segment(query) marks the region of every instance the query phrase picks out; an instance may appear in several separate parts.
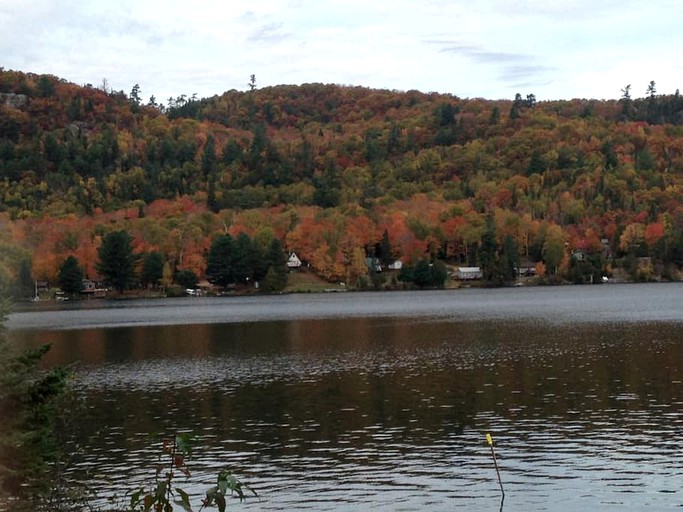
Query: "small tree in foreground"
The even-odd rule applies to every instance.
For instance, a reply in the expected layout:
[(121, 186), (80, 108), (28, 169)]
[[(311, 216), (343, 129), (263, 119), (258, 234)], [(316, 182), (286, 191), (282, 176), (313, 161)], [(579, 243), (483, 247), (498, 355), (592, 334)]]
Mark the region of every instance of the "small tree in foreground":
[[(172, 439), (164, 440), (156, 471), (155, 485), (149, 490), (142, 488), (132, 494), (129, 506), (130, 510), (139, 511), (172, 512), (176, 504), (185, 512), (190, 512), (194, 510), (188, 493), (177, 486), (176, 481), (179, 474), (189, 478), (190, 473), (185, 461), (191, 454), (191, 445), (192, 437), (189, 433), (174, 435)], [(216, 484), (207, 490), (205, 497), (202, 501), (199, 511), (205, 508), (216, 506), (220, 512), (225, 512), (228, 497), (235, 495), (242, 501), (247, 498), (245, 491), (250, 492), (257, 497), (257, 493), (226, 470), (222, 470), (217, 477)]]
[(59, 447), (55, 441), (54, 430), (59, 411), (57, 400), (66, 391), (69, 374), (64, 368), (56, 368), (49, 371), (40, 370), (41, 359), (49, 349), (47, 345), (18, 354), (14, 353), (4, 335), (4, 323), (7, 305), (0, 302), (0, 416), (3, 425), (0, 431), (0, 510), (5, 505), (12, 505), (7, 510), (23, 511), (43, 509), (54, 482), (51, 465), (58, 455)]

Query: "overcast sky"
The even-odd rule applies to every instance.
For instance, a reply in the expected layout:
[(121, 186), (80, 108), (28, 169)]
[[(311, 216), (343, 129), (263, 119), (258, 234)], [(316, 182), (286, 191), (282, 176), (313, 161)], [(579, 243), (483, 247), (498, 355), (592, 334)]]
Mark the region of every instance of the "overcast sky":
[(245, 90), (253, 73), (258, 87), (317, 82), (402, 90), (449, 93), (462, 97), (513, 98), (516, 92), (535, 94), (538, 100), (581, 98), (618, 98), (624, 85), (632, 84), (632, 97), (644, 96), (649, 80), (655, 80), (658, 93), (672, 93), (683, 84), (683, 1), (677, 0), (338, 0), (0, 0), (0, 66), (28, 72), (53, 74), (75, 83), (100, 85), (105, 77), (112, 88), (128, 92), (138, 82), (145, 102), (152, 93), (160, 101), (179, 94), (210, 96), (232, 89)]

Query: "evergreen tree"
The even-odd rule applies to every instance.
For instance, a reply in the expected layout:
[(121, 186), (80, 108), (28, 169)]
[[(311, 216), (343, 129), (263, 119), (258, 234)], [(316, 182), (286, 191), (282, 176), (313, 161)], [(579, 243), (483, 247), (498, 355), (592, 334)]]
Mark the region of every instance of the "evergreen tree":
[(401, 130), (399, 125), (395, 123), (392, 123), (387, 141), (387, 155), (394, 155), (399, 153), (401, 149)]
[(427, 287), (432, 285), (432, 277), (431, 272), (430, 265), (428, 260), (423, 258), (417, 262), (413, 270), (413, 282), (418, 286), (422, 288)]
[(214, 213), (218, 213), (220, 211), (221, 207), (216, 197), (216, 181), (215, 176), (211, 175), (208, 180), (207, 189), (207, 206), (210, 211)]
[(443, 102), (435, 108), (434, 113), (434, 117), (436, 121), (438, 127), (452, 126), (456, 124), (456, 116), (459, 112), (459, 108), (451, 104), (452, 103)]
[(240, 233), (235, 240), (232, 264), (233, 277), (236, 282), (245, 283), (253, 278), (253, 263), (252, 258), (253, 254), (252, 247), (252, 242), (248, 235), (244, 233)]
[(48, 510), (45, 503), (40, 504), (41, 498), (51, 491), (54, 475), (50, 473), (50, 463), (54, 462), (59, 450), (54, 434), (59, 412), (55, 401), (66, 391), (68, 372), (62, 368), (55, 368), (47, 372), (40, 369), (41, 359), (49, 349), (49, 344), (20, 354), (14, 354), (4, 334), (4, 323), (7, 312), (6, 303), (0, 303), (0, 416), (2, 423), (0, 434), (0, 491), (2, 495), (1, 503), (12, 506), (12, 510)]
[(215, 141), (213, 136), (209, 135), (205, 144), (201, 162), (201, 169), (204, 177), (207, 178), (215, 173), (217, 161), (216, 153), (215, 148)]
[(84, 272), (77, 259), (73, 256), (68, 256), (59, 268), (58, 282), (61, 289), (67, 294), (73, 296), (81, 291), (83, 284)]
[(520, 93), (516, 93), (515, 98), (511, 107), (510, 113), (509, 115), (510, 119), (516, 119), (520, 117), (521, 112), (524, 102)]
[(614, 144), (610, 141), (606, 141), (602, 146), (601, 151), (604, 156), (604, 164), (607, 169), (612, 169), (616, 168), (619, 164), (618, 157), (614, 149)]
[(273, 239), (269, 247), (266, 257), (268, 264), (268, 269), (264, 278), (262, 289), (265, 292), (273, 292), (282, 290), (287, 286), (288, 275), (286, 263), (287, 259), (281, 243), (278, 239)]
[(431, 286), (439, 288), (443, 288), (446, 281), (448, 277), (447, 269), (444, 263), (440, 260), (435, 260), (430, 268)]
[(74, 96), (71, 100), (67, 112), (68, 117), (70, 121), (78, 120), (81, 116), (81, 100), (80, 96)]
[(235, 250), (235, 241), (229, 234), (219, 236), (214, 239), (207, 255), (207, 264), (206, 275), (208, 280), (212, 283), (225, 288), (229, 285), (235, 282), (235, 275), (233, 270), (233, 266)]
[(629, 83), (625, 88), (621, 90), (622, 96), (619, 101), (622, 105), (621, 118), (622, 121), (627, 121), (632, 120), (633, 116), (633, 103), (630, 92), (631, 86)]
[(196, 274), (192, 271), (188, 269), (183, 269), (178, 272), (175, 277), (175, 281), (184, 288), (189, 289), (193, 289), (197, 288), (198, 284), (198, 278)]
[(263, 280), (260, 288), (263, 293), (271, 293), (282, 290), (285, 287), (281, 285), (281, 281), (273, 267), (269, 267)]
[(498, 245), (496, 239), (496, 229), (493, 214), (489, 213), (486, 217), (485, 229), (478, 252), (478, 258), (481, 269), (482, 269), (483, 279), (487, 281), (492, 281), (497, 273), (497, 257)]
[(253, 136), (247, 157), (247, 163), (252, 176), (251, 180), (253, 185), (262, 179), (265, 163), (265, 151), (269, 143), (266, 132), (265, 124), (259, 123), (253, 128)]
[(98, 254), (99, 260), (96, 265), (98, 272), (104, 277), (105, 281), (111, 285), (120, 293), (132, 286), (135, 281), (135, 265), (137, 261), (137, 257), (133, 254), (132, 243), (132, 237), (125, 231), (121, 230), (110, 233), (103, 238), (102, 244), (98, 250)]
[(498, 125), (500, 122), (501, 113), (500, 115), (500, 109), (498, 106), (494, 106), (491, 112), (488, 123), (492, 126)]
[(376, 244), (375, 251), (376, 256), (384, 267), (387, 267), (394, 262), (393, 258), (392, 249), (389, 237), (388, 231), (385, 229), (380, 242)]
[(225, 146), (223, 150), (222, 157), (222, 162), (228, 165), (234, 162), (242, 159), (243, 152), (242, 148), (239, 144), (235, 139), (231, 139)]
[(33, 296), (34, 292), (34, 280), (32, 275), (30, 258), (23, 258), (20, 264), (18, 274), (15, 281), (15, 285), (14, 296), (21, 299), (25, 299)]
[(264, 279), (270, 265), (268, 252), (272, 238), (264, 244), (262, 239), (260, 243), (256, 237), (251, 241), (250, 252), (250, 256), (249, 256), (251, 267), (253, 280), (259, 282)]
[(45, 98), (52, 97), (55, 93), (55, 89), (50, 78), (46, 75), (41, 75), (38, 80), (37, 84), (40, 97)]
[(216, 175), (217, 159), (215, 147), (215, 141), (213, 135), (209, 135), (205, 144), (201, 162), (201, 168), (202, 174), (207, 183), (207, 206), (212, 212), (216, 213), (221, 209), (216, 199), (215, 189), (216, 185)]
[(403, 265), (401, 268), (397, 277), (398, 280), (404, 282), (413, 282), (414, 274), (414, 270), (412, 266), (407, 265)]
[(538, 174), (542, 174), (545, 170), (546, 166), (541, 154), (539, 150), (535, 149), (532, 153), (527, 169), (527, 175)]
[(587, 283), (596, 284), (602, 284), (603, 267), (602, 256), (599, 254), (590, 255), (580, 258), (573, 254), (569, 261), (569, 265), (568, 278), (575, 284), (583, 284)]
[(134, 113), (138, 113), (140, 109), (141, 99), (141, 95), (140, 88), (139, 84), (136, 83), (133, 87), (129, 96), (129, 99), (131, 103), (131, 111)]
[(58, 167), (62, 160), (63, 154), (61, 146), (52, 133), (48, 133), (45, 137), (44, 142), (44, 154), (46, 160), (54, 165), (54, 169), (58, 168)]
[(141, 274), (141, 282), (145, 285), (151, 285), (155, 286), (158, 285), (163, 276), (164, 262), (163, 256), (157, 252), (152, 252), (145, 255), (143, 259)]
[(517, 270), (519, 266), (519, 256), (517, 243), (513, 237), (507, 234), (504, 239), (501, 251), (499, 269), (501, 284), (515, 280), (517, 276)]
[(313, 200), (315, 204), (324, 208), (332, 208), (339, 205), (341, 197), (340, 191), (341, 183), (334, 169), (329, 168), (319, 177), (315, 177), (313, 181), (315, 188), (313, 196)]
[(383, 149), (380, 143), (381, 130), (374, 128), (369, 128), (365, 134), (365, 157), (368, 163), (372, 164), (381, 161), (385, 156)]

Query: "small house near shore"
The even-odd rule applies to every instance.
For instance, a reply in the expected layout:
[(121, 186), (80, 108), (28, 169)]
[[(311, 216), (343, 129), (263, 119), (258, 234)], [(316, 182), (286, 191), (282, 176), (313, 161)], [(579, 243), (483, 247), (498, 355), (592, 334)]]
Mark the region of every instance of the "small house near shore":
[(287, 263), (287, 267), (290, 269), (297, 269), (301, 267), (302, 266), (302, 262), (296, 254), (296, 253), (292, 252), (289, 257)]
[(403, 264), (402, 260), (399, 259), (394, 261), (388, 265), (389, 270), (400, 270), (403, 268)]
[(378, 258), (374, 257), (366, 257), (365, 261), (368, 271), (372, 272), (376, 272), (379, 273), (383, 271), (383, 269)]
[(456, 274), (457, 279), (462, 280), (475, 280), (482, 279), (483, 273), (480, 267), (458, 267)]
[(105, 288), (99, 283), (93, 280), (87, 279), (83, 279), (82, 282), (81, 294), (87, 297), (92, 298), (101, 298), (106, 297), (107, 293), (107, 289)]

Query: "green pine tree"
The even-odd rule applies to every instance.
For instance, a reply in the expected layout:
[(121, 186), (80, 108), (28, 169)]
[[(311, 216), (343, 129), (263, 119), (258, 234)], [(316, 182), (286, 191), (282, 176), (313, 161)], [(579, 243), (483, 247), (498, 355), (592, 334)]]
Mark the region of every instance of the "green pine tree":
[(135, 281), (135, 266), (137, 258), (132, 249), (132, 236), (125, 231), (121, 230), (110, 233), (103, 238), (102, 244), (98, 250), (98, 254), (99, 260), (96, 265), (98, 272), (104, 277), (105, 281), (110, 284), (120, 293), (132, 286)]
[(67, 294), (71, 296), (75, 295), (81, 291), (84, 276), (84, 272), (77, 259), (73, 256), (67, 257), (59, 268), (58, 281), (60, 288)]
[(61, 367), (46, 371), (40, 369), (42, 358), (49, 349), (49, 344), (18, 354), (14, 353), (4, 334), (4, 322), (8, 309), (7, 303), (0, 303), (0, 417), (2, 421), (0, 432), (0, 491), (2, 495), (1, 503), (12, 505), (12, 510), (20, 511), (37, 510), (48, 510), (42, 499), (49, 495), (54, 482), (50, 464), (58, 457), (59, 448), (54, 435), (59, 413), (56, 401), (66, 391), (69, 373)]
[(229, 234), (219, 236), (214, 239), (207, 255), (207, 264), (206, 275), (208, 280), (212, 283), (225, 288), (229, 285), (235, 282), (235, 275), (233, 270), (233, 266), (235, 255), (235, 241)]
[(287, 286), (288, 274), (286, 263), (286, 256), (281, 243), (279, 239), (273, 239), (270, 245), (266, 256), (266, 260), (268, 264), (268, 269), (266, 273), (262, 287), (262, 291), (269, 293), (283, 290)]
[(163, 276), (164, 258), (159, 252), (152, 252), (145, 255), (143, 259), (141, 274), (141, 282), (145, 285), (151, 285), (156, 286), (161, 280)]
[(498, 246), (496, 238), (496, 229), (493, 214), (489, 213), (486, 217), (485, 231), (482, 237), (478, 252), (478, 258), (484, 280), (489, 281), (493, 281), (497, 273), (497, 258)]

